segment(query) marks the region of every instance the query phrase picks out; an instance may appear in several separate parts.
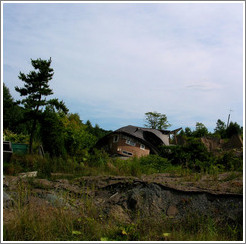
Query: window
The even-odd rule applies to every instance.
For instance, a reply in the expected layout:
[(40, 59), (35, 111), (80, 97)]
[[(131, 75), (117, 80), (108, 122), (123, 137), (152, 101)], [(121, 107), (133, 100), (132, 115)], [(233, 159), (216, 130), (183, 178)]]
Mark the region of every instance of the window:
[(128, 138), (127, 140), (126, 138), (126, 144), (133, 146), (136, 146), (136, 144), (133, 140)]
[(128, 156), (132, 156), (133, 154), (129, 152), (125, 151), (122, 151), (122, 153), (128, 155)]
[(144, 144), (140, 144), (140, 149), (145, 150), (145, 145)]
[(118, 135), (114, 135), (113, 140), (114, 144), (115, 143), (119, 141), (119, 136)]

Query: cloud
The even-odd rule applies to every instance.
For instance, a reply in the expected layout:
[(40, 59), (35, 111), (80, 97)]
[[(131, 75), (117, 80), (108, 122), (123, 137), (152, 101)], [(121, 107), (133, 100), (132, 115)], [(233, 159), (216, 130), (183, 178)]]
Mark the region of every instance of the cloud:
[[(156, 111), (167, 114), (177, 124), (195, 122), (198, 118), (203, 120), (204, 124), (212, 120), (216, 120), (233, 105), (235, 110), (242, 111), (243, 63), (243, 41), (242, 36), (243, 26), (242, 5), (235, 3), (124, 3), (87, 3), (65, 4), (58, 3), (46, 4), (8, 4), (4, 3), (4, 27), (3, 31), (4, 51), (4, 78), (12, 93), (14, 85), (22, 85), (17, 77), (18, 71), (28, 72), (31, 68), (30, 63), (30, 58), (47, 58), (52, 57), (55, 74), (51, 84), (56, 96), (71, 105), (70, 110), (79, 113), (82, 117), (102, 123), (108, 128), (116, 126), (108, 121), (129, 122), (141, 121), (146, 111)], [(242, 123), (242, 113), (238, 112), (235, 120)], [(11, 71), (6, 65), (15, 67), (16, 72)]]
[(215, 83), (209, 82), (194, 82), (192, 83), (192, 82), (184, 86), (186, 87), (186, 88), (199, 91), (215, 91), (219, 89), (220, 87), (221, 89), (221, 85)]

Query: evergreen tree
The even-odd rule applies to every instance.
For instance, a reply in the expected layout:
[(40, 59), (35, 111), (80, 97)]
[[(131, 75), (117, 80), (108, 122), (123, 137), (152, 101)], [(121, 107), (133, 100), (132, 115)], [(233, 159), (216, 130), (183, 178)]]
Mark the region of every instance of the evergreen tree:
[(31, 58), (31, 63), (35, 70), (29, 72), (27, 75), (21, 72), (20, 73), (18, 78), (24, 82), (24, 87), (20, 88), (15, 86), (16, 91), (20, 93), (20, 95), (26, 97), (19, 102), (24, 105), (26, 118), (32, 121), (32, 123), (30, 131), (29, 152), (32, 153), (32, 147), (34, 135), (37, 127), (37, 122), (41, 120), (42, 108), (48, 104), (51, 104), (57, 108), (64, 109), (67, 113), (67, 110), (63, 102), (58, 102), (57, 98), (49, 101), (46, 100), (46, 97), (53, 94), (52, 90), (49, 87), (49, 83), (53, 76), (55, 71), (50, 67), (51, 63), (51, 58), (48, 60), (44, 60), (40, 59), (32, 60)]

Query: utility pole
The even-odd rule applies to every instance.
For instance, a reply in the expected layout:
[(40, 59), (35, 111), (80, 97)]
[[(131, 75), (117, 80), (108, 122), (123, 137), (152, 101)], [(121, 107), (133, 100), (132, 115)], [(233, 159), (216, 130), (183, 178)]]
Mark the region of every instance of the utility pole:
[(230, 109), (229, 112), (227, 124), (227, 128), (226, 126), (227, 129), (229, 125), (230, 115), (230, 114), (233, 110)]

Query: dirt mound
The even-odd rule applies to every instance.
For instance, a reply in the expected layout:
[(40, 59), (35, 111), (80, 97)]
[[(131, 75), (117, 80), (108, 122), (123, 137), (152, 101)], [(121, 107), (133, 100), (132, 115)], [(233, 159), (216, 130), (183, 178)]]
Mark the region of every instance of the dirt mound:
[[(205, 178), (205, 176), (198, 181), (192, 181), (182, 177), (176, 177), (166, 174), (146, 176), (141, 179), (133, 177), (111, 177), (107, 176), (95, 177), (83, 177), (68, 181), (64, 179), (49, 181), (45, 179), (31, 179), (11, 177), (4, 178), (4, 190), (8, 199), (13, 199), (13, 202), (17, 202), (19, 196), (18, 189), (22, 188), (22, 196), (24, 194), (26, 198), (24, 204), (26, 204), (31, 201), (36, 202), (36, 206), (41, 206), (46, 205), (52, 207), (62, 206), (75, 212), (82, 208), (88, 199), (98, 208), (102, 209), (105, 215), (115, 219), (115, 221), (124, 222), (130, 222), (137, 218), (141, 217), (167, 218), (182, 219), (187, 218), (195, 213), (199, 215), (203, 215), (215, 217), (218, 221), (222, 220), (231, 221), (238, 224), (242, 224), (243, 218), (243, 198), (242, 194), (237, 194), (238, 189), (243, 187), (239, 176), (235, 173), (234, 177), (230, 177), (231, 188), (214, 189), (213, 184), (209, 185), (209, 177)], [(219, 175), (216, 182), (217, 185), (225, 183), (230, 175)], [(5, 204), (4, 220), (9, 219), (8, 213), (15, 204)], [(241, 184), (232, 186), (237, 181)], [(232, 189), (239, 188), (233, 192)], [(207, 181), (207, 188), (204, 186)]]

